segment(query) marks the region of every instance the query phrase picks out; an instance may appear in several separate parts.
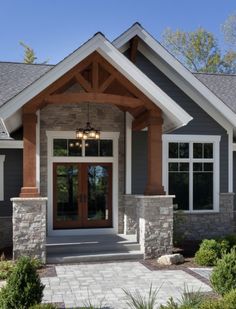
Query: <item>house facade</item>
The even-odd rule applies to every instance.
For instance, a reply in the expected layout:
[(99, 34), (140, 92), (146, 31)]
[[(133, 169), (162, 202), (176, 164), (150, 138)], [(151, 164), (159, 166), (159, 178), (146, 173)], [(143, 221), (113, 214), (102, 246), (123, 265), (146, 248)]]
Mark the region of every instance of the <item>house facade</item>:
[[(82, 235), (102, 235), (117, 234), (136, 235), (145, 258), (171, 252), (173, 239), (173, 217), (177, 215), (181, 219), (175, 229), (187, 239), (198, 240), (208, 237), (222, 236), (234, 232), (234, 193), (236, 186), (234, 179), (234, 167), (235, 151), (234, 136), (236, 124), (236, 75), (193, 74), (186, 69), (137, 23), (111, 43), (99, 32), (74, 52), (56, 65), (31, 65), (16, 63), (0, 63), (0, 116), (1, 120), (0, 139), (0, 223), (1, 248), (13, 244), (14, 257), (24, 254), (37, 256), (45, 260), (47, 236), (60, 237)], [(85, 131), (87, 121), (94, 129), (94, 135), (87, 137), (78, 134), (78, 128)]]

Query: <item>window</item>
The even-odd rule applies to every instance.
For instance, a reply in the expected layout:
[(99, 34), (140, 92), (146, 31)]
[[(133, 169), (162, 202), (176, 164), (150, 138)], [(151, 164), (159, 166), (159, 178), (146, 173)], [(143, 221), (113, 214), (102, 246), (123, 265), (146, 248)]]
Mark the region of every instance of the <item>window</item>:
[(4, 167), (5, 155), (0, 155), (0, 201), (3, 201), (4, 199)]
[(59, 157), (64, 156), (78, 156), (76, 157), (83, 156), (91, 156), (96, 157), (100, 156), (105, 157), (112, 157), (113, 155), (113, 141), (109, 139), (94, 140), (90, 139), (85, 141), (74, 139), (54, 139), (53, 142), (53, 156)]
[(218, 211), (219, 203), (219, 145), (220, 137), (216, 136), (192, 136), (164, 135), (164, 152), (166, 152), (167, 162), (165, 169), (165, 183), (166, 191), (171, 195), (175, 195), (174, 204), (178, 210), (191, 211)]

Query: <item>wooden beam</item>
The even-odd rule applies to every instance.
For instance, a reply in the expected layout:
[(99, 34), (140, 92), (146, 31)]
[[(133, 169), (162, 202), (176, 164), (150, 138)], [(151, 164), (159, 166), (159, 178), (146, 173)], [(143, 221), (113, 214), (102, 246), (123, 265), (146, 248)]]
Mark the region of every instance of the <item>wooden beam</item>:
[(35, 197), (39, 196), (38, 190), (36, 186), (36, 130), (37, 116), (34, 114), (23, 114), (23, 142), (24, 146), (23, 151), (23, 186), (21, 189), (20, 197)]
[(99, 85), (97, 84), (99, 84), (98, 67), (98, 62), (96, 60), (93, 62), (92, 69), (93, 67), (92, 72), (92, 83), (94, 92), (97, 92), (98, 90)]
[(135, 98), (123, 96), (109, 94), (99, 93), (86, 93), (83, 92), (79, 93), (69, 93), (50, 95), (45, 98), (45, 101), (48, 103), (65, 104), (70, 103), (74, 104), (75, 103), (87, 102), (102, 103), (113, 104), (121, 106), (129, 107), (133, 107), (133, 108), (144, 105), (142, 104), (144, 103), (140, 100)]
[(103, 83), (99, 88), (98, 91), (100, 92), (104, 92), (110, 85), (115, 79), (113, 75), (110, 75)]
[(139, 131), (147, 127), (149, 123), (150, 113), (151, 112), (147, 111), (143, 113), (140, 116), (133, 120), (132, 125), (132, 130), (135, 131)]
[(132, 125), (132, 129), (133, 131), (137, 131), (141, 130), (145, 128), (149, 125), (151, 121), (153, 122), (152, 118), (159, 119), (161, 116), (161, 112), (154, 110), (149, 111), (149, 110), (141, 113), (133, 120)]
[(93, 91), (93, 89), (89, 82), (83, 77), (81, 73), (77, 73), (76, 75), (75, 73), (75, 77), (80, 86), (81, 86), (86, 90), (84, 91), (91, 92)]
[(163, 122), (162, 117), (151, 114), (150, 115), (148, 127), (147, 150), (147, 182), (146, 186), (145, 195), (161, 195), (165, 194), (164, 189), (162, 185), (162, 126)]
[(130, 60), (134, 63), (136, 62), (136, 58), (138, 47), (139, 40), (138, 36), (135, 36), (135, 37), (131, 39), (130, 46)]

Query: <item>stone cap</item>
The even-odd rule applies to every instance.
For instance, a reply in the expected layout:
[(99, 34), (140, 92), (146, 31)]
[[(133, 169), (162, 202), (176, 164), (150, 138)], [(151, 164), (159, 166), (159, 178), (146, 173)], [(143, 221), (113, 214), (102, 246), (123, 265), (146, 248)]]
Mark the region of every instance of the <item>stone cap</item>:
[(157, 198), (165, 199), (166, 198), (175, 198), (175, 195), (144, 195), (130, 194), (126, 194), (123, 196), (132, 196), (136, 198), (146, 199)]
[(9, 199), (13, 202), (17, 202), (28, 201), (46, 201), (49, 199), (46, 197), (30, 197), (24, 198), (20, 197), (17, 197)]

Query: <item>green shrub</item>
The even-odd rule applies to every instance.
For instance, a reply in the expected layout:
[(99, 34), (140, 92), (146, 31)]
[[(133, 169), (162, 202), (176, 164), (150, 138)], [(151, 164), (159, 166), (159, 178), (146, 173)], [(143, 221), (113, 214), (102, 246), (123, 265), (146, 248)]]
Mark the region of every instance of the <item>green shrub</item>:
[(4, 280), (7, 279), (12, 272), (15, 264), (11, 261), (3, 260), (4, 261), (0, 261), (0, 280)]
[(223, 295), (232, 290), (232, 289), (236, 289), (236, 250), (232, 249), (230, 253), (224, 255), (221, 259), (217, 261), (217, 265), (214, 267), (210, 280), (214, 290), (218, 293), (222, 295)]
[(18, 261), (12, 273), (8, 279), (6, 285), (0, 292), (0, 309), (24, 309), (28, 308), (33, 305), (40, 303), (42, 299), (44, 286), (41, 284), (40, 279), (32, 262), (29, 257), (21, 257)]
[(200, 306), (199, 309), (227, 309), (225, 308), (224, 308), (221, 300), (213, 299), (209, 299), (205, 300)]
[(196, 252), (195, 257), (195, 262), (200, 265), (205, 266), (214, 266), (219, 258), (221, 257), (223, 251), (220, 243), (213, 239), (209, 240), (205, 239), (201, 244), (199, 250)]
[(228, 309), (235, 309), (236, 307), (236, 290), (234, 289), (233, 291), (232, 289), (229, 293), (225, 294), (225, 295), (222, 301), (223, 307), (221, 308)]
[(236, 247), (236, 234), (230, 234), (224, 237), (224, 238), (229, 244), (230, 248), (234, 247), (235, 245)]
[(32, 306), (28, 309), (57, 309), (59, 308), (55, 305), (51, 304), (37, 304)]

